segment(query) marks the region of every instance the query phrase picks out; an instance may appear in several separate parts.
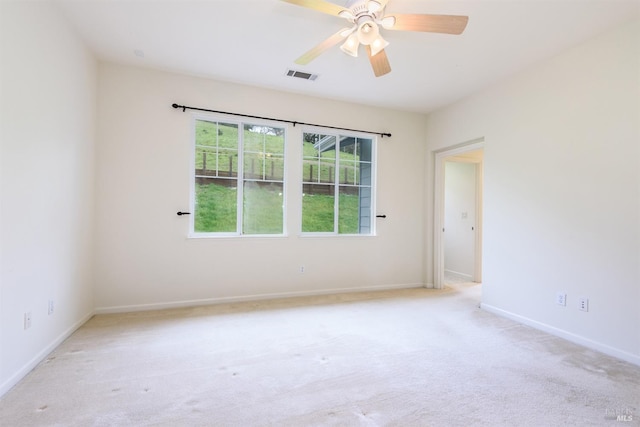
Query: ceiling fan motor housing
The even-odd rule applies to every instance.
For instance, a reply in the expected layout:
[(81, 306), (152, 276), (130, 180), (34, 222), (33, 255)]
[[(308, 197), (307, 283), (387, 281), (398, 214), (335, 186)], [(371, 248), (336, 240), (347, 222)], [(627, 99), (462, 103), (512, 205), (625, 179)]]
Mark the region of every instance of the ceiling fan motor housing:
[(357, 32), (360, 43), (365, 45), (369, 45), (375, 41), (379, 34), (379, 30), (378, 26), (375, 22), (372, 17), (367, 15), (363, 15), (358, 18), (357, 22), (358, 28)]
[(357, 1), (357, 0), (354, 2), (349, 2), (354, 4), (350, 5), (352, 6), (347, 5), (347, 6), (356, 17), (361, 14), (368, 13), (369, 11), (366, 1), (361, 1), (363, 0)]
[[(352, 20), (355, 22), (362, 16), (370, 16), (374, 20), (378, 20), (384, 8), (379, 2), (371, 2), (368, 0), (349, 0), (346, 5), (346, 7), (349, 11), (352, 16)], [(376, 7), (371, 6), (375, 3)]]

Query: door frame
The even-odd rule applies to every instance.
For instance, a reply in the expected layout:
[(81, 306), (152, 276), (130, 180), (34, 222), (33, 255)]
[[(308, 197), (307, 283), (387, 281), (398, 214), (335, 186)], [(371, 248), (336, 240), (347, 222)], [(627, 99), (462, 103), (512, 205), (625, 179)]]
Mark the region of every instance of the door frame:
[[(444, 286), (444, 200), (445, 186), (444, 165), (446, 158), (485, 148), (484, 137), (457, 145), (434, 151), (434, 209), (433, 216), (434, 220), (433, 239), (433, 276), (434, 288), (441, 290)], [(475, 228), (476, 232), (473, 281), (481, 281), (482, 271), (482, 194), (483, 184), (482, 180), (483, 172), (483, 161), (478, 163), (476, 182), (477, 187), (476, 196), (476, 221)]]

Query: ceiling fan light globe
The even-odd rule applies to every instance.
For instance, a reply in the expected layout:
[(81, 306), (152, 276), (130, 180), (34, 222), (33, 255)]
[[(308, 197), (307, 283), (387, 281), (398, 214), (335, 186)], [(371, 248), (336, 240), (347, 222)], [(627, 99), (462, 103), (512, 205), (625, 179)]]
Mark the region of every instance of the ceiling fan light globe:
[(356, 57), (358, 56), (358, 51), (359, 43), (357, 35), (355, 33), (350, 36), (347, 39), (340, 47), (342, 51), (351, 56)]
[(358, 37), (359, 42), (365, 45), (369, 45), (375, 41), (379, 36), (379, 29), (376, 23), (372, 21), (365, 21), (360, 24), (356, 33)]
[(389, 44), (389, 43), (380, 36), (379, 36), (371, 43), (370, 47), (371, 49), (371, 55), (374, 56), (386, 48)]

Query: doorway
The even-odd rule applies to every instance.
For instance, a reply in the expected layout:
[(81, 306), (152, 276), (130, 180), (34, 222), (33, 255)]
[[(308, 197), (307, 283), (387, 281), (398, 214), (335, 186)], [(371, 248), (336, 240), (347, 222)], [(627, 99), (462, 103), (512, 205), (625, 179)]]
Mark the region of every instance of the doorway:
[(441, 290), (448, 282), (482, 282), (482, 205), (484, 150), (484, 140), (480, 139), (439, 151), (435, 153), (434, 230), (434, 287)]

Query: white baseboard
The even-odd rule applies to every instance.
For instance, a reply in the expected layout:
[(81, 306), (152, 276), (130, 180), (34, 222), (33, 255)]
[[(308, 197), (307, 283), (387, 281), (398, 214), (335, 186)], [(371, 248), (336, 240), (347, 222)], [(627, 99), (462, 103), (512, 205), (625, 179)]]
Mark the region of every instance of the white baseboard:
[(222, 297), (192, 300), (188, 300), (160, 303), (128, 305), (105, 307), (99, 307), (95, 309), (95, 314), (106, 314), (158, 310), (210, 305), (228, 303), (252, 301), (296, 297), (315, 296), (336, 294), (358, 292), (365, 292), (403, 289), (422, 288), (429, 287), (422, 283), (416, 283), (412, 284), (383, 285), (352, 288), (339, 288), (304, 291), (298, 291), (275, 293), (257, 294), (242, 296)]
[(8, 379), (0, 385), (0, 397), (6, 393), (30, 372), (56, 348), (94, 315), (94, 312), (90, 312), (70, 327), (56, 338), (39, 352), (29, 361), (18, 370)]
[(501, 309), (487, 304), (482, 303), (480, 308), (497, 315), (508, 318), (515, 321), (564, 339), (571, 342), (622, 360), (640, 366), (640, 356), (635, 355), (627, 352), (587, 338), (549, 325)]

